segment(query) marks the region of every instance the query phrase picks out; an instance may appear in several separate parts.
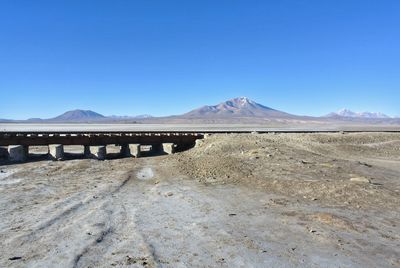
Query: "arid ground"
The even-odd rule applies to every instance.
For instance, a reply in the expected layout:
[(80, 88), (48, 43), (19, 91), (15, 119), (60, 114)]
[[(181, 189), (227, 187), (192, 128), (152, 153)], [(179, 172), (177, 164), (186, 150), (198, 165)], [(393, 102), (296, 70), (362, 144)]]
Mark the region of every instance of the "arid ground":
[(277, 267), (400, 267), (400, 133), (355, 133), (351, 134), (237, 134), (208, 136), (188, 151), (171, 155), (137, 158), (123, 158), (103, 161), (80, 159), (53, 162), (36, 157), (32, 161), (21, 164), (3, 163), (0, 167), (0, 267)]

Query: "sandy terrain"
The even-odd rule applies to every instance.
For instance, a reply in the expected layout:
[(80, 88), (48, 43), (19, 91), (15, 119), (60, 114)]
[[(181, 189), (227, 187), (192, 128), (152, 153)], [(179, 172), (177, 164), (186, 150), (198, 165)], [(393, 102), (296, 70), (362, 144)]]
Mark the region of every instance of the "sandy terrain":
[(30, 163), (0, 165), (0, 267), (111, 267), (115, 266), (146, 267), (400, 267), (400, 134), (365, 133), (361, 134), (248, 134), (213, 135), (199, 142), (195, 148), (175, 155), (101, 161), (82, 159), (53, 162), (37, 157)]

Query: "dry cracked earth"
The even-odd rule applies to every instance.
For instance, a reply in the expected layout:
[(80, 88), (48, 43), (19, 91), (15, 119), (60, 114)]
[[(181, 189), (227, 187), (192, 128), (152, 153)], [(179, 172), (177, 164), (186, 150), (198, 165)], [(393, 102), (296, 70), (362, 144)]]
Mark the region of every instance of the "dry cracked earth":
[(174, 155), (138, 158), (127, 158), (102, 161), (83, 159), (56, 161), (41, 160), (20, 164), (1, 163), (0, 172), (0, 267), (400, 267), (400, 134), (382, 133), (357, 133), (351, 134), (252, 134), (212, 135), (198, 142), (195, 148)]

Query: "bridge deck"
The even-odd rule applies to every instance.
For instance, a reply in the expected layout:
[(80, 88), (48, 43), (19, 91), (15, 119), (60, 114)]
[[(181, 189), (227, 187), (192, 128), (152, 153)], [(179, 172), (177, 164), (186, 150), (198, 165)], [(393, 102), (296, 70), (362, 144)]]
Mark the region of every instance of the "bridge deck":
[(129, 144), (134, 144), (157, 145), (164, 143), (173, 143), (182, 146), (189, 146), (194, 144), (196, 139), (204, 138), (202, 134), (194, 133), (79, 133), (75, 134), (55, 133), (47, 134), (49, 133), (26, 133), (0, 133), (0, 146), (15, 145), (24, 145), (28, 146), (35, 145), (64, 144), (62, 145), (101, 145), (114, 144), (118, 145)]
[(266, 133), (270, 132), (285, 133), (307, 133), (330, 132), (346, 131), (347, 132), (400, 132), (400, 125), (343, 125), (339, 126), (326, 124), (322, 125), (303, 125), (299, 126), (277, 127), (267, 125), (237, 124), (22, 124), (9, 123), (5, 124), (0, 124), (0, 134), (32, 134), (36, 133), (47, 134), (126, 134), (138, 133), (140, 134), (149, 133), (195, 133), (199, 134), (214, 133), (246, 133), (255, 132)]

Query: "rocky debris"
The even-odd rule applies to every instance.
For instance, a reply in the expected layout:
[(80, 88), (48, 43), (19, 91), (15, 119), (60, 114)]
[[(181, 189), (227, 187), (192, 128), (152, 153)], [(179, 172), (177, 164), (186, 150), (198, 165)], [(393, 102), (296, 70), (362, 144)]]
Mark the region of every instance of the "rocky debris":
[(10, 261), (20, 260), (23, 258), (19, 256), (17, 256), (9, 258)]
[(309, 231), (309, 233), (316, 233), (317, 231), (311, 228), (307, 231)]
[(373, 166), (367, 163), (358, 161), (360, 162), (357, 162), (361, 165), (368, 167), (372, 167)]
[(129, 265), (139, 264), (144, 267), (149, 267), (150, 263), (147, 257), (137, 257), (129, 256), (130, 255), (126, 256), (126, 264)]
[(365, 177), (354, 177), (350, 178), (350, 181), (354, 182), (365, 183), (371, 183), (371, 180)]

